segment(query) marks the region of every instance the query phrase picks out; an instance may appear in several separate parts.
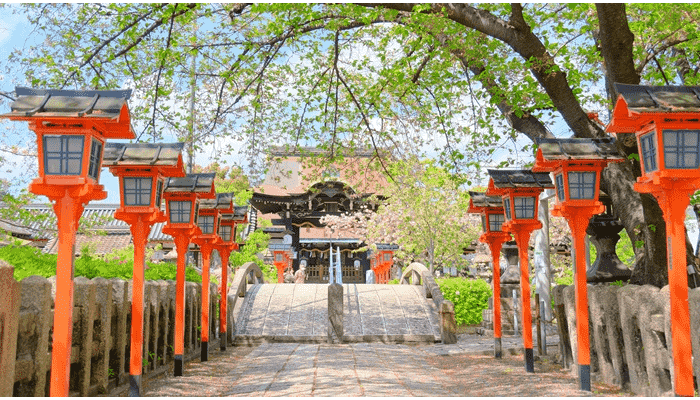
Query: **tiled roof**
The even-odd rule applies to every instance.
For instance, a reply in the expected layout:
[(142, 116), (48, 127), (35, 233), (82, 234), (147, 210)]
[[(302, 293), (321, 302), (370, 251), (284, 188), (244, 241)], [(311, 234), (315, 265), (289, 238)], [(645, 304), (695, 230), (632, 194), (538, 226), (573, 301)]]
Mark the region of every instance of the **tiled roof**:
[[(96, 235), (91, 235), (77, 234), (76, 237), (75, 249), (76, 253), (80, 253), (85, 245), (89, 246), (94, 253), (94, 254), (101, 255), (108, 254), (114, 251), (128, 246), (131, 242), (131, 233), (116, 233), (118, 234)], [(43, 250), (46, 253), (53, 254), (57, 254), (58, 248), (58, 238), (56, 237), (47, 242), (47, 243)]]

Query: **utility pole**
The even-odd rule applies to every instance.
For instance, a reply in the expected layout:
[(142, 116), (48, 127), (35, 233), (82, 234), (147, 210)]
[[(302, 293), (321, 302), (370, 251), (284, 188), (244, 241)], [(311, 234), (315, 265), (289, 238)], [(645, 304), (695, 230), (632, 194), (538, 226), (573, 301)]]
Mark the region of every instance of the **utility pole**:
[(187, 142), (187, 154), (188, 158), (187, 173), (193, 173), (194, 155), (194, 124), (195, 120), (194, 109), (195, 98), (196, 82), (196, 47), (192, 53), (191, 76), (191, 89), (190, 110), (189, 136)]

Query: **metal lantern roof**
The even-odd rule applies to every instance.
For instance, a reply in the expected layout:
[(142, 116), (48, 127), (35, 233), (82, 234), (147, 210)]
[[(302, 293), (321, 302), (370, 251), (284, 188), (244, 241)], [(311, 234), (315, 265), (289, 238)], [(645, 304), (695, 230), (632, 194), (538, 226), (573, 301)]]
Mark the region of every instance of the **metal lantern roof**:
[[(16, 120), (31, 120), (39, 118), (52, 119), (78, 118), (95, 119), (103, 119), (115, 121), (121, 125), (125, 125), (124, 129), (114, 131), (106, 130), (101, 132), (104, 137), (125, 138), (132, 139), (136, 136), (131, 127), (127, 101), (130, 97), (131, 90), (110, 91), (60, 90), (36, 89), (21, 87), (16, 87), (15, 92), (18, 98), (10, 104), (11, 112), (0, 116)], [(126, 130), (127, 136), (123, 135)]]
[(617, 134), (635, 133), (643, 126), (656, 119), (686, 117), (694, 120), (700, 112), (700, 86), (655, 86), (631, 85), (615, 83), (614, 87), (618, 94), (610, 123), (606, 126), (606, 131)]
[(603, 138), (566, 138), (560, 139), (538, 138), (536, 142), (545, 160), (570, 160), (574, 161), (579, 160), (624, 160), (624, 157), (619, 153), (615, 144), (615, 139), (611, 137), (605, 137)]
[(217, 193), (215, 199), (204, 199), (200, 201), (200, 209), (206, 209), (229, 210), (233, 210), (233, 203), (234, 193)]
[(491, 207), (496, 208), (502, 208), (502, 200), (500, 196), (488, 196), (482, 192), (477, 192), (469, 191), (471, 206), (479, 208)]
[(184, 147), (184, 143), (171, 143), (167, 144), (151, 143), (117, 143), (109, 142), (105, 144), (102, 167), (138, 165), (171, 166), (183, 166), (182, 151)]
[(183, 177), (172, 177), (167, 180), (164, 192), (167, 193), (185, 192), (200, 193), (210, 193), (214, 194), (214, 185), (215, 173), (200, 173), (198, 174), (189, 174)]
[(492, 169), (488, 169), (488, 172), (495, 187), (496, 188), (541, 188), (545, 189), (554, 188), (554, 185), (548, 173), (535, 173), (530, 170), (506, 170), (502, 169), (496, 170)]
[(629, 110), (638, 113), (657, 112), (700, 112), (700, 86), (654, 86), (632, 85), (616, 83), (614, 85), (616, 91), (625, 101)]

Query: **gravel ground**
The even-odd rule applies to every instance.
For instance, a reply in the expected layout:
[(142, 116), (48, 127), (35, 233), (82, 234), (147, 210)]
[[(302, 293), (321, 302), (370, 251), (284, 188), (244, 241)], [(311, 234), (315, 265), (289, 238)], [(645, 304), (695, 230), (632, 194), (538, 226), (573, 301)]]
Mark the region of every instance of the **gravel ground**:
[[(534, 374), (525, 372), (523, 355), (506, 355), (500, 360), (494, 359), (492, 355), (467, 353), (458, 354), (439, 351), (435, 346), (411, 346), (392, 344), (366, 343), (337, 345), (290, 344), (265, 344), (255, 347), (230, 347), (226, 352), (212, 351), (208, 362), (202, 363), (197, 360), (185, 364), (184, 377), (173, 377), (171, 372), (145, 381), (143, 395), (160, 397), (169, 396), (204, 397), (237, 396), (330, 397), (364, 396), (373, 397), (400, 397), (457, 396), (462, 397), (487, 396), (530, 397), (633, 396), (616, 388), (593, 382), (591, 392), (579, 391), (576, 377), (553, 362), (554, 356), (536, 358)], [(474, 337), (473, 340), (483, 340), (483, 337)]]

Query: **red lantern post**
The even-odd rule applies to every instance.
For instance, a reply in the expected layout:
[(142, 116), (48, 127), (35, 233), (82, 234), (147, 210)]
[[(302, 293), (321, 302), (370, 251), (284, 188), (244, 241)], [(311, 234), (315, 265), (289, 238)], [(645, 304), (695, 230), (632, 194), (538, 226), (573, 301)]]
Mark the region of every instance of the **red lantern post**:
[(119, 178), (121, 206), (115, 213), (115, 218), (125, 221), (130, 225), (134, 246), (134, 258), (132, 286), (132, 304), (130, 362), (130, 396), (137, 397), (141, 394), (143, 335), (145, 250), (152, 225), (167, 220), (160, 208), (164, 183), (166, 177), (184, 176), (185, 172), (181, 153), (184, 143), (158, 144), (140, 143), (136, 144), (108, 143), (105, 148), (102, 166), (109, 167), (111, 173)]
[(523, 336), (526, 372), (534, 372), (534, 359), (532, 339), (532, 320), (530, 301), (529, 268), (528, 250), (530, 236), (533, 230), (541, 229), (542, 225), (538, 218), (538, 198), (541, 192), (554, 187), (548, 174), (538, 174), (528, 170), (487, 170), (491, 177), (486, 195), (502, 196), (506, 220), (502, 225), (503, 230), (512, 233), (518, 246), (519, 255), (522, 308)]
[(502, 358), (502, 338), (500, 274), (500, 253), (503, 243), (511, 240), (511, 234), (502, 230), (502, 226), (505, 221), (502, 199), (497, 196), (487, 196), (483, 193), (475, 192), (469, 192), (470, 196), (470, 203), (467, 212), (472, 213), (479, 213), (482, 217), (482, 227), (484, 232), (479, 239), (482, 243), (488, 243), (492, 255), (493, 277), (493, 310), (494, 338), (494, 354), (495, 358)]
[(590, 373), (589, 315), (588, 314), (585, 233), (591, 217), (605, 211), (605, 206), (599, 200), (600, 182), (602, 171), (610, 162), (621, 162), (625, 159), (618, 154), (613, 138), (582, 139), (573, 138), (569, 139), (537, 139), (538, 148), (533, 172), (553, 172), (554, 176), (558, 203), (553, 210), (553, 215), (565, 217), (573, 234), (575, 255), (574, 272), (576, 318), (578, 349), (579, 381), (581, 390), (591, 391)]
[(200, 212), (198, 220), (198, 224), (201, 230), (201, 234), (193, 238), (192, 242), (199, 245), (202, 258), (202, 300), (201, 329), (200, 333), (201, 337), (201, 361), (208, 361), (208, 346), (210, 329), (209, 322), (209, 317), (210, 303), (209, 299), (210, 279), (210, 264), (212, 251), (219, 245), (223, 243), (222, 239), (219, 235), (219, 225), (222, 212), (233, 212), (233, 193), (219, 193), (214, 200), (202, 200), (200, 203)]
[(219, 323), (220, 341), (220, 350), (225, 352), (227, 344), (227, 310), (228, 300), (227, 296), (228, 292), (228, 265), (231, 252), (239, 249), (239, 245), (236, 241), (236, 224), (244, 224), (248, 222), (247, 215), (247, 207), (243, 206), (241, 207), (234, 207), (231, 213), (226, 212), (221, 214), (221, 220), (218, 234), (221, 239), (221, 243), (217, 244), (214, 248), (219, 251), (222, 262), (222, 271), (220, 291)]
[(29, 128), (36, 133), (39, 165), (39, 176), (31, 182), (29, 192), (48, 197), (52, 204), (57, 217), (58, 235), (58, 248), (50, 389), (50, 396), (68, 396), (72, 339), (74, 252), (75, 237), (79, 219), (83, 212), (85, 204), (92, 200), (106, 199), (107, 194), (99, 183), (99, 176), (105, 139), (132, 139), (136, 136), (131, 128), (129, 110), (127, 104), (131, 91), (98, 91), (42, 90), (17, 87), (14, 91), (18, 97), (11, 105), (11, 112), (0, 117), (29, 122)]
[(666, 225), (673, 361), (674, 365), (674, 390), (678, 396), (694, 396), (690, 320), (688, 298), (688, 278), (687, 274), (684, 219), (690, 196), (700, 188), (700, 86), (664, 86), (658, 87), (615, 84), (616, 91), (619, 95), (613, 112), (613, 116), (606, 130), (618, 136), (629, 133), (635, 134), (639, 151), (642, 175), (634, 185), (636, 192), (652, 194), (656, 198), (663, 212)]
[(182, 376), (183, 371), (184, 339), (184, 305), (186, 256), (191, 238), (202, 233), (197, 224), (199, 198), (215, 198), (214, 179), (215, 173), (207, 173), (205, 174), (189, 174), (184, 177), (176, 178), (169, 178), (166, 184), (164, 195), (167, 205), (167, 223), (163, 229), (164, 233), (171, 235), (174, 239), (177, 252), (176, 299), (174, 361), (174, 376)]

